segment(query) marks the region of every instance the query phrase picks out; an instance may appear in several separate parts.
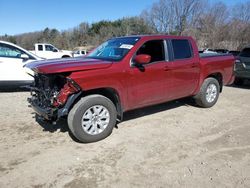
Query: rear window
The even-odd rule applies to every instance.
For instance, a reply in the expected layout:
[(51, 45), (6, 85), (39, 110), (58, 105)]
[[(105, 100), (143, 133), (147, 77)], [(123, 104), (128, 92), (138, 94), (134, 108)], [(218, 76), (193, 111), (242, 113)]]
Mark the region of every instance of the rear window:
[(174, 56), (174, 59), (182, 59), (191, 58), (192, 56), (192, 50), (190, 46), (189, 41), (185, 39), (181, 40), (174, 39), (173, 41), (172, 39), (172, 44)]
[(246, 57), (250, 57), (250, 48), (246, 48), (242, 50), (239, 56)]

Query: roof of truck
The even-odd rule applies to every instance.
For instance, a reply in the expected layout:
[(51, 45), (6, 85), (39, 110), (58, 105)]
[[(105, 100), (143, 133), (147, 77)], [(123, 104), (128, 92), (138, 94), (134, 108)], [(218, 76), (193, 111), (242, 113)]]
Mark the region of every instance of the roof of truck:
[(131, 37), (146, 38), (161, 37), (166, 38), (164, 37), (177, 38), (192, 38), (189, 36), (180, 36), (174, 35), (160, 34), (146, 34), (144, 35), (132, 35), (117, 37), (113, 37), (116, 38), (122, 38)]

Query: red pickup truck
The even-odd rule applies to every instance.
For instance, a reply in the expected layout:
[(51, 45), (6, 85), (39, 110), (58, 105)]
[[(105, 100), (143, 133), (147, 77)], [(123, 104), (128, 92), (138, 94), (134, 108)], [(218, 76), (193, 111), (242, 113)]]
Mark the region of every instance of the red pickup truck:
[(198, 105), (205, 108), (213, 106), (217, 101), (219, 94), (222, 90), (223, 85), (232, 83), (234, 79), (233, 73), (233, 69), (235, 58), (231, 55), (217, 55), (213, 54), (200, 57), (195, 41), (190, 37), (171, 36), (161, 35), (150, 35), (146, 36), (131, 36), (115, 38), (109, 40), (102, 44), (85, 57), (39, 61), (31, 63), (26, 66), (35, 72), (35, 79), (34, 86), (31, 87), (31, 98), (29, 98), (30, 104), (38, 115), (48, 120), (55, 121), (62, 117), (67, 117), (68, 125), (70, 130), (77, 139), (82, 142), (94, 142), (103, 139), (111, 134), (113, 128), (117, 122), (122, 120), (123, 113), (130, 110), (164, 102), (189, 96), (194, 97)]

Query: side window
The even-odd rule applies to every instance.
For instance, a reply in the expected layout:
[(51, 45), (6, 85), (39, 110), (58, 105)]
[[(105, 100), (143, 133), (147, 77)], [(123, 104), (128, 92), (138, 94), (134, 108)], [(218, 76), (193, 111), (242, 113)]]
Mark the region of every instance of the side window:
[(54, 47), (50, 45), (45, 45), (45, 50), (48, 51), (53, 51), (54, 49)]
[(189, 41), (185, 39), (177, 40), (179, 39), (173, 39), (172, 41), (172, 45), (173, 49), (174, 57), (175, 60), (182, 59), (191, 58), (192, 56), (192, 51)]
[(43, 46), (42, 45), (38, 45), (38, 51), (43, 51)]
[(151, 59), (150, 63), (153, 62), (159, 61), (163, 61), (165, 60), (165, 56), (164, 45), (163, 40), (152, 40), (154, 41), (149, 41), (143, 44), (136, 53), (136, 55), (145, 54), (150, 55), (151, 57)]
[(0, 57), (16, 58), (20, 58), (22, 53), (23, 53), (22, 51), (12, 46), (4, 44), (0, 44)]

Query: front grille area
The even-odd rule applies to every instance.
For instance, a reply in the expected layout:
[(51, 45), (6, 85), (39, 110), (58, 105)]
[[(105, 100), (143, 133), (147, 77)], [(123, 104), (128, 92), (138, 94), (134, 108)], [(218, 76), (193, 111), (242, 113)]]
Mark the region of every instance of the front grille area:
[(53, 108), (53, 103), (59, 92), (62, 89), (66, 82), (66, 77), (63, 75), (49, 75), (37, 74), (36, 76), (35, 74), (35, 79), (34, 86), (31, 87), (31, 97), (30, 101), (31, 101), (41, 108), (45, 109), (52, 108)]

